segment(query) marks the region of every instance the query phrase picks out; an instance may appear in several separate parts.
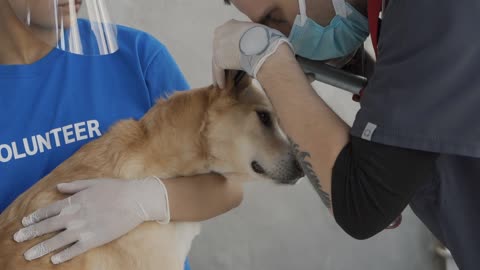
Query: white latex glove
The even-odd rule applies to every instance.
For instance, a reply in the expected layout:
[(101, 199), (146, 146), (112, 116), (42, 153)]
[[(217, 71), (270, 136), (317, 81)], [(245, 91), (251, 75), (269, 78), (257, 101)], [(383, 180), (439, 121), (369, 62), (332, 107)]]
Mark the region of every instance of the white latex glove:
[[(254, 77), (266, 59), (276, 51), (279, 45), (283, 42), (289, 44), (293, 52), (293, 48), (289, 43), (287, 38), (283, 36), (283, 34), (276, 30), (267, 27), (263, 25), (250, 22), (243, 22), (235, 20), (231, 20), (215, 29), (214, 35), (212, 69), (213, 83), (221, 88), (225, 88), (225, 70), (242, 70)], [(259, 26), (267, 28), (274, 32), (278, 35), (283, 37), (280, 42), (275, 42), (271, 43), (268, 49), (261, 55), (254, 59), (250, 60), (247, 66), (242, 66), (241, 62), (240, 41), (242, 37), (247, 31), (255, 26)], [(250, 41), (255, 43), (255, 40)]]
[(48, 233), (64, 230), (53, 237), (33, 247), (24, 253), (25, 259), (30, 261), (41, 257), (75, 242), (76, 243), (51, 257), (52, 264), (57, 264), (67, 261), (93, 248), (109, 243), (127, 233), (145, 221), (158, 221), (162, 223), (168, 223), (170, 218), (167, 191), (162, 181), (153, 176), (143, 180), (120, 180), (106, 179), (75, 181), (71, 183), (59, 184), (57, 187), (60, 192), (75, 195), (60, 201), (56, 202), (45, 208), (39, 209), (22, 220), (24, 228), (15, 233), (14, 240), (18, 242), (23, 242)]

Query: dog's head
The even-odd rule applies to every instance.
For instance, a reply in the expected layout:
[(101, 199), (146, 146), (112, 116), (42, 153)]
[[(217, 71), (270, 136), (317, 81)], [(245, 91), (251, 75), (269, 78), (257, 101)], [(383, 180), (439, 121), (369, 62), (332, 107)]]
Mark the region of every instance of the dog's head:
[(287, 137), (280, 127), (277, 117), (269, 100), (263, 91), (254, 86), (248, 76), (241, 76), (237, 73), (227, 72), (227, 87), (223, 90), (215, 88), (211, 91), (218, 91), (219, 94), (211, 104), (208, 111), (208, 139), (212, 169), (220, 173), (233, 173), (248, 174), (255, 179), (261, 178), (272, 179), (277, 183), (288, 184), (294, 184), (303, 174), (294, 154), (293, 149)]

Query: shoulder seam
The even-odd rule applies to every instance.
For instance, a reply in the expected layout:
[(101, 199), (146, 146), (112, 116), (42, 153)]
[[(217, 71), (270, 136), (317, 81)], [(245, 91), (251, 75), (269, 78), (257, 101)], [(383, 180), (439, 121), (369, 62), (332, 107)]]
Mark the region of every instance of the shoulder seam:
[[(153, 56), (146, 66), (143, 76), (145, 77), (143, 78), (147, 78), (147, 74), (149, 70), (150, 67), (157, 57), (164, 52), (166, 48), (165, 48), (163, 44), (162, 44), (161, 48), (156, 52), (155, 52)], [(155, 101), (152, 95), (152, 90), (147, 87), (149, 99), (150, 99), (150, 106), (153, 106), (155, 103)]]

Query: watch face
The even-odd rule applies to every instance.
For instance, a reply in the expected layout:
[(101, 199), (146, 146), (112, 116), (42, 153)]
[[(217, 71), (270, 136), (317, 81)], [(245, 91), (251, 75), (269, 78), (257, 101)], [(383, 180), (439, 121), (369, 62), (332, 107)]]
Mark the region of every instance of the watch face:
[(267, 48), (269, 44), (268, 32), (266, 28), (259, 26), (257, 26), (250, 29), (245, 32), (240, 41), (240, 49), (243, 54), (248, 56), (253, 55), (258, 55), (264, 52)]

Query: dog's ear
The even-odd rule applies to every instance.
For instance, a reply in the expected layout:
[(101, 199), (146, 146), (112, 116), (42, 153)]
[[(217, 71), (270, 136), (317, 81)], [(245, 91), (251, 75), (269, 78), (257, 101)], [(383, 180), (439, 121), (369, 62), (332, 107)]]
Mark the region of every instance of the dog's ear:
[(227, 71), (226, 72), (226, 91), (227, 91), (235, 97), (238, 97), (242, 91), (249, 87), (251, 85), (252, 81), (251, 77), (243, 71), (239, 71), (229, 70)]

